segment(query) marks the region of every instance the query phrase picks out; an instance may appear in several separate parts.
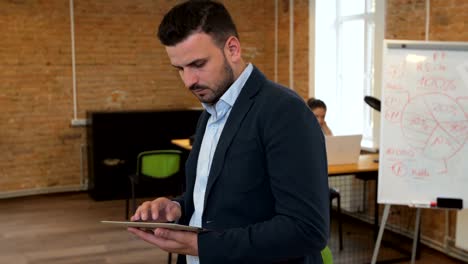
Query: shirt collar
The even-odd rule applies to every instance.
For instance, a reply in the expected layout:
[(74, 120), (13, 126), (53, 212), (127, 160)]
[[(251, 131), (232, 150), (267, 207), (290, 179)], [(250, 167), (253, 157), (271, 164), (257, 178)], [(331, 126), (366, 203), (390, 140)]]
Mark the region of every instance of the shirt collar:
[(226, 91), (219, 100), (214, 106), (206, 103), (202, 103), (203, 106), (216, 120), (218, 115), (221, 115), (222, 110), (227, 108), (230, 109), (234, 104), (253, 70), (253, 66), (250, 62), (237, 79)]

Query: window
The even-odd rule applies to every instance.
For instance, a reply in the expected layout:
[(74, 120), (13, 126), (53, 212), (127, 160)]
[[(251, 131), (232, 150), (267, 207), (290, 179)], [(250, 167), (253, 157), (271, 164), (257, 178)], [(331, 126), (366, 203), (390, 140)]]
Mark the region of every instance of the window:
[[(365, 95), (373, 95), (380, 94), (379, 85), (375, 86), (375, 65), (381, 61), (377, 51), (382, 49), (375, 45), (376, 41), (380, 44), (379, 39), (383, 40), (383, 17), (383, 7), (377, 7), (375, 3), (383, 5), (385, 1), (365, 0), (311, 0), (311, 4), (315, 10), (315, 37), (311, 36), (316, 48), (311, 58), (315, 58), (314, 71), (312, 81), (311, 95), (324, 101), (328, 105), (327, 122), (335, 135), (346, 134), (363, 134), (364, 139), (368, 141), (375, 141), (377, 132), (374, 128), (373, 110), (364, 103), (363, 99)], [(382, 13), (376, 14), (376, 8)], [(378, 34), (376, 39), (376, 30)]]

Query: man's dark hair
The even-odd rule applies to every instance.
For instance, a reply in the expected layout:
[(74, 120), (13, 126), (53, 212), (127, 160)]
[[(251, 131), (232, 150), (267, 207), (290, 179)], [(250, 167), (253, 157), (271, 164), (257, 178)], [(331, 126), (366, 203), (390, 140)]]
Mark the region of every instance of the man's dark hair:
[(311, 110), (313, 110), (317, 108), (322, 108), (326, 110), (327, 110), (326, 104), (321, 100), (320, 99), (316, 99), (313, 97), (307, 101), (307, 104)]
[(210, 35), (214, 40), (216, 45), (222, 48), (229, 37), (232, 36), (239, 38), (236, 27), (227, 9), (221, 4), (213, 1), (201, 0), (190, 0), (172, 8), (164, 17), (158, 29), (158, 37), (163, 45), (168, 46), (174, 46), (188, 38), (192, 33), (202, 32)]

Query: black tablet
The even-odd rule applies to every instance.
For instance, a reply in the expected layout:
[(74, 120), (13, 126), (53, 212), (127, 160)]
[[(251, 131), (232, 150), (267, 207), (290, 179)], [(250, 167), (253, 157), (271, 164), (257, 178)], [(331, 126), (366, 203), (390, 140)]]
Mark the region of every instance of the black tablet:
[(101, 223), (108, 224), (125, 227), (132, 227), (139, 228), (147, 230), (158, 228), (164, 228), (182, 231), (197, 232), (207, 231), (204, 229), (199, 227), (183, 225), (172, 223), (162, 223), (154, 222), (134, 221), (101, 221)]

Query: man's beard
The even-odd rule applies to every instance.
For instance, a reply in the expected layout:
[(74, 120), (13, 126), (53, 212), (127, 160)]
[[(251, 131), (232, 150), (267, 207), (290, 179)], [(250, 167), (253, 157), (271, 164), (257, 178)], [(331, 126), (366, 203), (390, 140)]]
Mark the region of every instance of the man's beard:
[(209, 87), (208, 86), (195, 84), (190, 87), (190, 90), (203, 89), (207, 89), (213, 92), (212, 96), (210, 98), (204, 99), (199, 97), (199, 100), (203, 103), (210, 104), (214, 105), (220, 98), (228, 89), (234, 82), (234, 74), (232, 69), (228, 63), (227, 62), (226, 58), (224, 58), (223, 69), (223, 71), (225, 75), (223, 79), (222, 79), (220, 83), (216, 88), (218, 89), (213, 89)]

